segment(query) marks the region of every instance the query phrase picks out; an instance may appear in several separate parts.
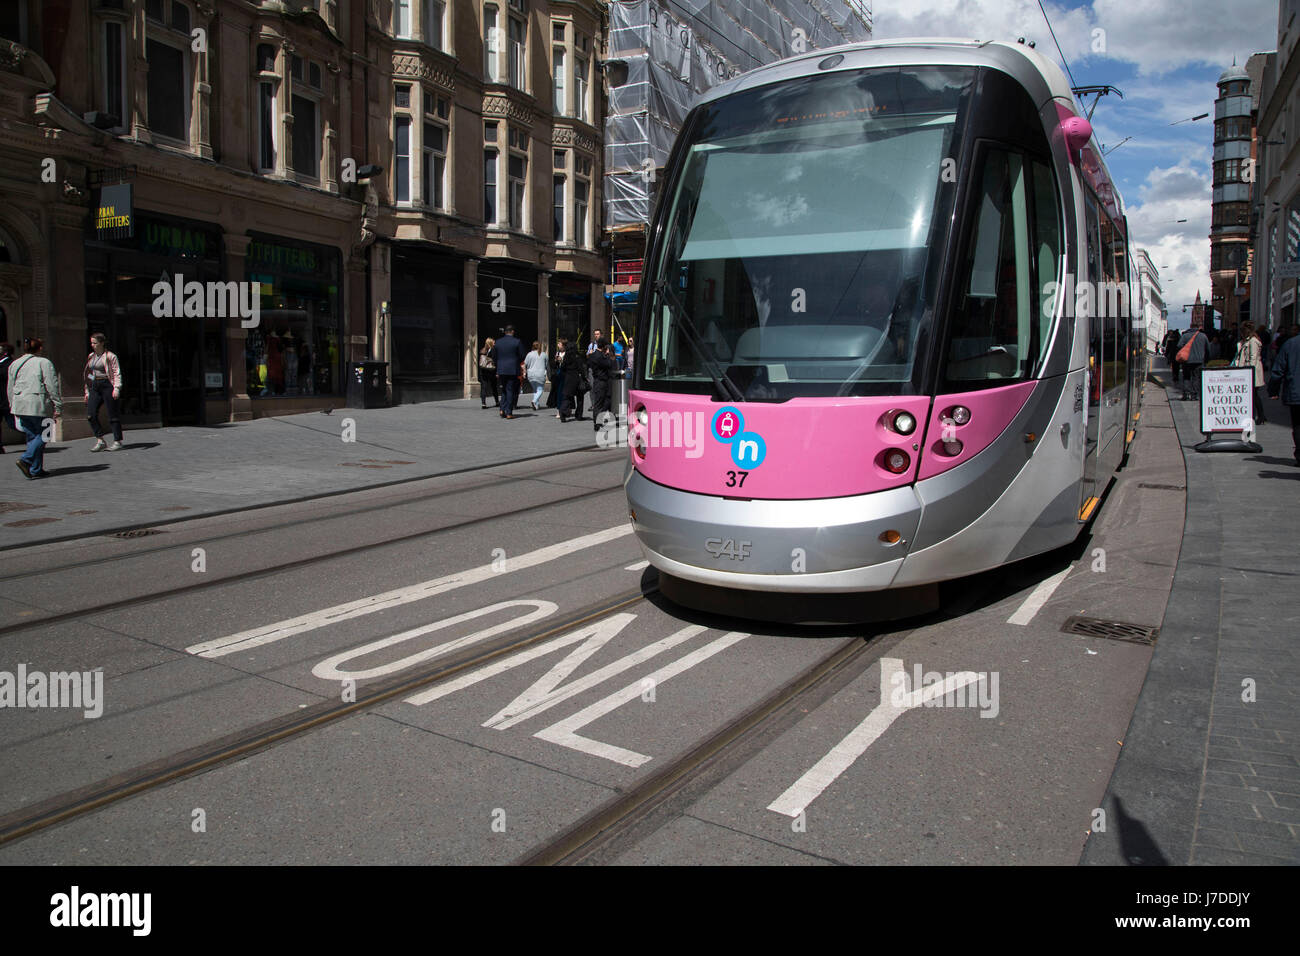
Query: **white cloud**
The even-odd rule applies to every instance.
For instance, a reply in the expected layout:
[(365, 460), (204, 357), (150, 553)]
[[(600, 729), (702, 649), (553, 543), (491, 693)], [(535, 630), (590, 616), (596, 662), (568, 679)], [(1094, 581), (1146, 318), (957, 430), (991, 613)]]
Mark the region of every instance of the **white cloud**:
[[(1161, 74), (1190, 65), (1231, 63), (1234, 54), (1242, 64), (1250, 53), (1275, 48), (1277, 28), (1277, 3), (1266, 0), (1240, 0), (1227, 7), (1219, 0), (1096, 0), (1091, 4), (1068, 9), (1058, 4), (1045, 3), (1056, 37), (1071, 64), (1104, 57), (1135, 65), (1140, 74)], [(911, 36), (950, 36), (986, 39), (1013, 39), (1020, 36), (1036, 41), (1038, 49), (1056, 60), (1055, 45), (1036, 0), (904, 0), (875, 10), (872, 35), (878, 39)]]
[(1134, 249), (1146, 248), (1158, 270), (1171, 326), (1188, 326), (1191, 309), (1183, 315), (1181, 306), (1193, 303), (1198, 290), (1204, 300), (1210, 298), (1209, 247), (1211, 180), (1208, 170), (1203, 172), (1184, 158), (1177, 165), (1153, 168), (1137, 192), (1137, 200), (1126, 209)]

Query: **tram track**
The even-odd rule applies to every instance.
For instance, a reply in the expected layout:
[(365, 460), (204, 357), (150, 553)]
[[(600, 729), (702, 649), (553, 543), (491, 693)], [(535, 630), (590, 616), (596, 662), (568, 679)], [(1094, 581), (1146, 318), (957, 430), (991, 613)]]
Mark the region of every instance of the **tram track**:
[(0, 846), (125, 800), (258, 752), (397, 699), (568, 631), (639, 604), (658, 589), (654, 582), (575, 611), (540, 630), (459, 655), (431, 667), (357, 687), (357, 700), (349, 702), (326, 701), (271, 719), (96, 782), (51, 797), (0, 816)]
[[(347, 558), (433, 536), (517, 517), (525, 513), (535, 516), (539, 510), (589, 500), (594, 495), (605, 495), (622, 490), (622, 480), (614, 484), (595, 488), (582, 488), (579, 492), (552, 501), (528, 504), (509, 511), (467, 519), (433, 528), (420, 530), (280, 563), (272, 567), (251, 569), (166, 590), (110, 601), (102, 601), (86, 607), (44, 615), (0, 626), (0, 637), (13, 633), (79, 619), (92, 614), (97, 615), (160, 602), (234, 584), (260, 579), (342, 558)], [(197, 545), (188, 541), (162, 550), (188, 549)], [(132, 554), (120, 556), (121, 561), (136, 555)], [(106, 559), (101, 558), (97, 564), (102, 568)], [(42, 570), (42, 575), (57, 573)]]
[[(122, 560), (148, 556), (174, 550), (182, 543), (188, 547), (203, 546), (291, 529), (295, 530), (331, 521), (340, 521), (393, 508), (468, 494), (481, 493), (498, 487), (524, 482), (559, 483), (548, 480), (554, 476), (608, 465), (608, 460), (593, 461), (589, 460), (548, 471), (545, 477), (497, 475), (491, 480), (452, 490), (435, 490), (407, 497), (397, 496), (377, 503), (309, 517), (297, 517), (262, 526), (252, 530), (245, 529), (148, 547), (10, 574), (0, 575), (0, 584), (90, 568), (101, 568), (105, 560)], [(124, 531), (158, 528), (221, 517), (249, 514), (266, 509), (292, 507), (336, 496), (333, 492), (328, 496), (313, 496), (291, 501), (260, 505), (240, 510), (198, 515), (88, 534), (86, 538), (110, 538)], [(490, 466), (413, 479), (403, 479), (401, 484), (469, 476), (479, 472), (489, 474), (502, 466)], [(392, 484), (367, 488), (350, 489), (346, 495), (388, 489)], [(546, 457), (586, 454), (585, 450), (552, 453)], [(14, 550), (38, 548), (43, 544), (18, 545)]]

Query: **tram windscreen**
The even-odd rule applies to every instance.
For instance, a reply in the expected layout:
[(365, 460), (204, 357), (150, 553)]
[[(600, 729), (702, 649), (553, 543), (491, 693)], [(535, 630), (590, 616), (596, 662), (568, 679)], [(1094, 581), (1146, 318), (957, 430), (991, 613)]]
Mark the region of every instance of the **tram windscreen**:
[(917, 386), (918, 343), (925, 341), (955, 189), (957, 144), (974, 70), (949, 67), (913, 67), (832, 73), (773, 84), (704, 105), (687, 124), (678, 172), (660, 214), (666, 217), (654, 261), (647, 270), (650, 322), (641, 355), (645, 388), (708, 393), (722, 376), (748, 401), (782, 401), (791, 397), (911, 393)]

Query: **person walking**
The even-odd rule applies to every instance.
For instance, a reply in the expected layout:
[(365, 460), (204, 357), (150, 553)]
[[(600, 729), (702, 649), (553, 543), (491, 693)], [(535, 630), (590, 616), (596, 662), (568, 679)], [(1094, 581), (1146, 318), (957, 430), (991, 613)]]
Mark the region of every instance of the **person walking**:
[(7, 384), (8, 378), (8, 371), (13, 359), (13, 345), (8, 342), (1, 342), (0, 347), (0, 454), (4, 454), (3, 441), (3, 432), (6, 427), (11, 427), (10, 413)]
[(500, 414), (501, 418), (512, 419), (518, 394), (520, 373), (525, 357), (520, 340), (514, 334), (513, 324), (505, 327), (504, 334), (496, 343), (493, 350), (493, 356), (496, 366), (500, 389), (503, 393)]
[(496, 367), (493, 352), (495, 345), (495, 340), (489, 336), (485, 341), (478, 357), (480, 386), (481, 408), (487, 408), (486, 399), (489, 390), (494, 400), (494, 406), (499, 408), (500, 404), (498, 395)]
[(606, 343), (603, 349), (594, 352), (587, 356), (587, 361), (592, 373), (592, 395), (593, 427), (597, 432), (601, 429), (603, 421), (602, 417), (610, 412), (611, 404), (611, 390), (613, 381), (619, 374), (612, 344)]
[(534, 411), (539, 410), (539, 405), (546, 382), (548, 361), (546, 354), (542, 349), (540, 342), (534, 340), (532, 349), (525, 357), (524, 362), (528, 384), (533, 388), (532, 407)]
[[(1200, 371), (1208, 356), (1209, 342), (1200, 325), (1195, 323), (1179, 339), (1177, 357), (1182, 363), (1182, 400), (1190, 401), (1199, 396), (1200, 384)], [(1194, 397), (1193, 390), (1197, 393)]]
[(45, 439), (44, 435), (45, 423), (50, 418), (57, 424), (62, 412), (61, 384), (53, 363), (43, 356), (43, 341), (38, 338), (27, 339), (25, 355), (10, 364), (7, 382), (7, 399), (15, 421), (28, 438), (26, 450), (17, 463), (17, 467), (30, 479), (46, 478), (43, 462)]
[(1268, 386), (1268, 393), (1273, 396), (1280, 395), (1283, 404), (1288, 406), (1291, 419), (1293, 442), (1293, 452), (1297, 466), (1300, 466), (1300, 336), (1292, 336), (1283, 343), (1274, 360)]
[[(96, 439), (92, 452), (121, 450), (123, 435), (117, 405), (122, 386), (122, 380), (118, 358), (114, 353), (106, 349), (106, 337), (101, 333), (94, 333), (90, 339), (92, 350), (87, 359), (83, 372), (83, 392), (86, 403), (88, 421)], [(114, 440), (110, 446), (103, 439), (104, 432), (99, 420), (99, 410), (101, 406), (106, 406)]]
[[(562, 366), (563, 376), (563, 393), (560, 408), (560, 421), (565, 422), (575, 419), (581, 420), (583, 416), (584, 393), (588, 390), (586, 357), (578, 347), (571, 346), (566, 349)], [(573, 412), (576, 404), (576, 416)]]
[(547, 407), (556, 409), (555, 417), (559, 418), (559, 405), (563, 390), (564, 377), (562, 367), (566, 342), (564, 338), (558, 338), (556, 351), (549, 360), (551, 387), (547, 400)]
[(1259, 424), (1264, 423), (1263, 400), (1264, 374), (1260, 356), (1260, 340), (1256, 338), (1254, 324), (1247, 320), (1241, 326), (1241, 338), (1232, 363), (1234, 367), (1253, 368), (1253, 385), (1252, 390), (1254, 423)]

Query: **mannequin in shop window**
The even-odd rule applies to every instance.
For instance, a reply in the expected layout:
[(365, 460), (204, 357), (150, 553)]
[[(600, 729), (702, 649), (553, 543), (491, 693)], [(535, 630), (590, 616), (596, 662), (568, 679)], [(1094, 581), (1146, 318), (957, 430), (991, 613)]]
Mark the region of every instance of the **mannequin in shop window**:
[(282, 341), (282, 345), (284, 352), (285, 374), (285, 385), (289, 394), (298, 394), (299, 361), (296, 342), (291, 329), (285, 335)]
[(267, 343), (267, 384), (270, 391), (277, 395), (283, 395), (285, 387), (285, 368), (280, 335), (273, 333), (268, 336)]

